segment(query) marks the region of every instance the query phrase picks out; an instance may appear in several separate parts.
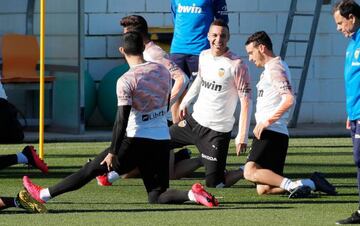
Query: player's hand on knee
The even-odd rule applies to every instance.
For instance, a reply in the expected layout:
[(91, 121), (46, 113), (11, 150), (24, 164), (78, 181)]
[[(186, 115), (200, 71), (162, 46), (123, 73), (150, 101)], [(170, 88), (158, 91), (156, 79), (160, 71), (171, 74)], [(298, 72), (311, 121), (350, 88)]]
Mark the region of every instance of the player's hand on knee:
[(236, 150), (237, 156), (241, 156), (239, 155), (242, 154), (246, 152), (247, 148), (247, 144), (245, 143), (239, 143), (237, 144), (236, 145)]
[(187, 115), (187, 109), (185, 106), (184, 108), (182, 108), (179, 110), (179, 114), (180, 120), (184, 120), (186, 115)]
[(102, 165), (106, 164), (108, 171), (111, 171), (112, 167), (112, 163), (113, 159), (115, 156), (114, 154), (110, 153), (108, 153), (106, 157), (105, 156), (104, 160), (99, 164)]

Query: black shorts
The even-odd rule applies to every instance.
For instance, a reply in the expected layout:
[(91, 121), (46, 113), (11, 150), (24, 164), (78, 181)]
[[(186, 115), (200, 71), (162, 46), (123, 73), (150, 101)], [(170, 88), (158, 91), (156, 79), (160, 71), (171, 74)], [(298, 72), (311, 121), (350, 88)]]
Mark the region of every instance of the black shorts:
[(164, 192), (169, 186), (169, 140), (157, 140), (142, 138), (133, 138), (126, 137), (123, 140), (117, 157), (113, 163), (114, 170), (120, 175), (127, 173), (137, 167), (140, 169), (141, 177), (148, 193), (155, 191)]
[(289, 137), (287, 135), (280, 133), (268, 130), (264, 130), (261, 135), (260, 140), (254, 137), (252, 144), (251, 149), (248, 156), (247, 161), (252, 161), (258, 164), (263, 168), (271, 170), (279, 175), (283, 175), (283, 171), (286, 157), (287, 153)]
[(206, 185), (209, 187), (215, 187), (221, 183), (225, 184), (224, 171), (225, 171), (227, 154), (228, 154), (229, 143), (231, 138), (231, 132), (226, 133), (218, 132), (206, 127), (204, 127), (197, 123), (191, 116), (187, 116), (185, 120), (171, 126), (170, 129), (170, 134), (171, 138), (170, 143), (170, 149), (182, 147), (186, 145), (196, 145), (196, 146), (201, 154), (201, 158), (203, 163), (205, 167)]

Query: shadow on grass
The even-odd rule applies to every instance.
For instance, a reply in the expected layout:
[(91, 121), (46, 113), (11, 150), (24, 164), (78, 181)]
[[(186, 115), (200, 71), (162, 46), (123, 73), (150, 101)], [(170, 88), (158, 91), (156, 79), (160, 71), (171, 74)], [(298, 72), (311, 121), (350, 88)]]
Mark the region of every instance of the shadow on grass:
[[(330, 156), (328, 157), (335, 156), (352, 156), (352, 147), (350, 147), (351, 149), (347, 152), (336, 152), (330, 151), (316, 152), (308, 151), (310, 152), (300, 151), (289, 150), (287, 154), (287, 156)], [(229, 151), (228, 156), (236, 156), (236, 153), (232, 152)], [(318, 147), (314, 147), (314, 149), (316, 148)], [(289, 149), (291, 149), (290, 147)], [(246, 153), (245, 155), (247, 155)]]
[[(82, 158), (86, 159), (89, 158), (93, 158), (98, 155), (96, 154), (69, 154), (67, 153), (63, 155), (57, 154), (46, 154), (46, 159), (51, 158), (63, 158), (61, 159), (66, 158)], [(101, 152), (100, 150), (99, 153)]]
[[(212, 208), (200, 208), (202, 207), (194, 208), (187, 208), (189, 207), (183, 208), (175, 207), (163, 208), (144, 208), (134, 209), (136, 208), (130, 209), (78, 209), (56, 210), (50, 210), (47, 212), (54, 214), (71, 213), (75, 213), (80, 212), (85, 213), (90, 212), (88, 213), (95, 212), (121, 212), (125, 213), (127, 212), (131, 213), (142, 212), (167, 212), (188, 211), (192, 211), (190, 212), (197, 211), (201, 212), (206, 211), (214, 211), (233, 210), (237, 210), (252, 209), (256, 210), (267, 209), (290, 209), (294, 207), (280, 207), (276, 206), (272, 207), (254, 206), (248, 206), (230, 207), (218, 206), (220, 207)], [(195, 205), (193, 204), (183, 204), (187, 206), (190, 205)]]
[[(81, 168), (73, 168), (74, 169), (67, 171), (54, 171), (47, 174), (43, 174), (40, 172), (33, 170), (19, 170), (21, 169), (13, 170), (6, 170), (0, 171), (0, 178), (12, 179), (11, 178), (17, 179), (21, 178), (25, 175), (29, 175), (33, 179), (41, 178), (54, 179), (59, 178), (57, 179), (62, 179), (75, 172)], [(336, 173), (332, 172), (330, 173), (323, 173), (327, 179), (356, 179), (356, 173)], [(295, 179), (302, 178), (308, 178), (311, 176), (312, 172), (317, 171), (316, 166), (321, 167), (316, 164), (312, 167), (310, 163), (309, 170), (313, 169), (313, 171), (306, 172), (292, 173), (284, 173), (286, 177)], [(180, 180), (189, 180), (196, 179), (205, 180), (205, 173), (201, 171), (197, 171), (192, 173), (191, 175)], [(229, 166), (235, 166), (238, 164), (229, 164)], [(306, 164), (302, 165), (306, 167)], [(63, 167), (59, 167), (60, 170)], [(68, 169), (72, 169), (70, 166)], [(139, 179), (138, 177), (133, 179)], [(331, 166), (334, 167), (334, 165)]]
[(351, 148), (352, 150), (352, 144), (348, 144), (350, 145), (328, 145), (330, 146), (324, 145), (307, 145), (301, 146), (303, 145), (290, 145), (289, 148), (325, 148), (329, 149), (344, 148)]
[(312, 198), (287, 199), (290, 201), (268, 201), (240, 202), (222, 202), (222, 204), (239, 204), (243, 205), (254, 204), (262, 205), (263, 204), (269, 205), (288, 204), (341, 204), (358, 203), (358, 201), (354, 200), (355, 201), (347, 200), (322, 200), (316, 199), (315, 201), (313, 196)]
[[(214, 211), (233, 210), (237, 210), (252, 209), (256, 210), (267, 209), (290, 209), (294, 207), (281, 206), (281, 207), (276, 206), (272, 207), (251, 206), (231, 207), (225, 207), (221, 206), (213, 208), (200, 208), (202, 207), (194, 208), (180, 208), (176, 207), (176, 208), (171, 207), (167, 208), (164, 205), (164, 208), (156, 208), (148, 207), (150, 208), (128, 209), (114, 209), (116, 208), (108, 209), (94, 209), (96, 208), (88, 209), (71, 209), (69, 208), (65, 210), (56, 210), (48, 209), (48, 214), (53, 214), (76, 213), (92, 213), (101, 212), (108, 213), (106, 212), (113, 213), (127, 213), (150, 212), (167, 212), (188, 211)], [(18, 214), (31, 214), (26, 212), (15, 210), (3, 210), (5, 211), (0, 211), (0, 215), (11, 214), (11, 215)], [(190, 205), (195, 205), (193, 204), (182, 204), (187, 206)]]

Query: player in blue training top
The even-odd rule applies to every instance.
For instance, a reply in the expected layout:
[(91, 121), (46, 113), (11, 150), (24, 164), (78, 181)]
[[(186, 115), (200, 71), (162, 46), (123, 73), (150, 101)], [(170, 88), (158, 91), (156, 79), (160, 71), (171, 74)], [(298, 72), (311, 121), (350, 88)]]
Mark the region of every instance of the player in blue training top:
[[(346, 108), (348, 117), (346, 123), (346, 128), (350, 130), (353, 143), (353, 151), (354, 161), (357, 168), (357, 176), (358, 190), (360, 195), (360, 89), (359, 91), (360, 83), (360, 28), (360, 6), (353, 0), (343, 0), (336, 3), (333, 8), (333, 15), (338, 31), (342, 33), (345, 37), (350, 39), (350, 41), (346, 51), (345, 66), (344, 74), (346, 95)], [(338, 221), (337, 224), (360, 224), (360, 199), (359, 201), (359, 208), (351, 216), (345, 219)]]
[(211, 23), (213, 22), (214, 18), (221, 19), (227, 23), (228, 23), (227, 7), (225, 0), (171, 0), (171, 11), (173, 16), (174, 30), (174, 34), (171, 45), (170, 54), (171, 59), (189, 76), (196, 75), (198, 68), (198, 59), (201, 51), (209, 48), (209, 43), (207, 39), (207, 35)]

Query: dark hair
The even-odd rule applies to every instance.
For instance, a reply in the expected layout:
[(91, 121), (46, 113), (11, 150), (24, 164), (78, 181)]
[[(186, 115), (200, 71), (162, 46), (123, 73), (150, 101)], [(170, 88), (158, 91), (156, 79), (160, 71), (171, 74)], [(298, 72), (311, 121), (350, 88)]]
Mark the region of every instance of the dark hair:
[(123, 43), (123, 48), (125, 53), (129, 55), (139, 55), (143, 53), (145, 47), (143, 43), (143, 39), (141, 34), (138, 32), (130, 31), (122, 35)]
[(345, 18), (348, 19), (350, 14), (354, 15), (356, 18), (360, 19), (360, 6), (353, 0), (341, 0), (334, 4), (332, 11), (333, 15), (336, 11), (339, 11), (340, 15)]
[(218, 26), (225, 27), (228, 31), (229, 33), (229, 27), (228, 25), (224, 20), (220, 19), (215, 19), (211, 24), (211, 26), (215, 26), (213, 25)]
[(129, 32), (130, 31), (134, 31), (137, 32), (141, 34), (145, 37), (148, 36), (148, 26), (146, 21), (142, 16), (136, 15), (132, 15), (124, 17), (123, 17), (120, 22), (120, 25), (127, 28)]
[(254, 43), (254, 47), (256, 47), (261, 44), (262, 44), (267, 47), (268, 50), (273, 51), (273, 46), (272, 42), (270, 38), (265, 31), (260, 31), (256, 32), (250, 36), (249, 37), (246, 42), (245, 45), (249, 45), (250, 43)]

